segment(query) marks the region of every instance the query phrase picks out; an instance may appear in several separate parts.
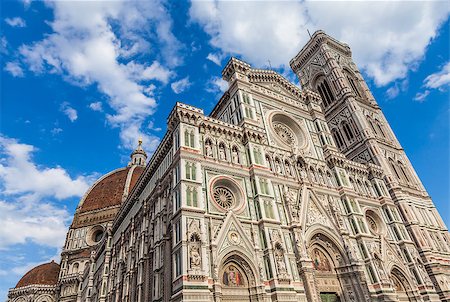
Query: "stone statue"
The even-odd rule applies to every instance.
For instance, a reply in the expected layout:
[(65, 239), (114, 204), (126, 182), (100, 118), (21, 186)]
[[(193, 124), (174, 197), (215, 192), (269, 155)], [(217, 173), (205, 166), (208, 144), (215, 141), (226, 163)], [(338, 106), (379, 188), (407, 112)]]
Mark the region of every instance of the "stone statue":
[(226, 160), (225, 149), (226, 148), (222, 145), (219, 145), (219, 159), (222, 160)]
[(239, 157), (238, 150), (235, 148), (233, 148), (232, 151), (232, 159), (233, 163), (239, 163)]
[(199, 247), (196, 243), (195, 245), (192, 245), (190, 249), (190, 264), (191, 268), (199, 268), (201, 263), (201, 258), (200, 254)]
[(205, 144), (205, 150), (206, 156), (211, 157), (213, 157), (213, 155), (211, 143), (212, 142), (208, 141)]

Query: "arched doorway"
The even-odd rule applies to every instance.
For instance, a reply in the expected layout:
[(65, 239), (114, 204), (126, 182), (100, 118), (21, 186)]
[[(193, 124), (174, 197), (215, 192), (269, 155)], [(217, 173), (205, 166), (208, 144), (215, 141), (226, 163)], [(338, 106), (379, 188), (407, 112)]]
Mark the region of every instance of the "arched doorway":
[(412, 294), (409, 292), (411, 288), (408, 281), (407, 280), (403, 273), (398, 269), (394, 267), (391, 272), (390, 278), (397, 294), (397, 301), (402, 302), (409, 302), (416, 301), (411, 299), (408, 297)]
[(257, 301), (255, 283), (253, 272), (247, 262), (241, 257), (237, 255), (234, 255), (227, 258), (227, 259), (223, 264), (219, 274), (220, 282), (222, 286), (222, 297), (221, 301), (226, 302), (250, 302)]
[(313, 266), (315, 270), (315, 273), (317, 288), (322, 302), (339, 302), (343, 301), (342, 296), (342, 291), (339, 279), (332, 259), (328, 252), (321, 246), (316, 244), (312, 247), (311, 252), (311, 258), (313, 261)]

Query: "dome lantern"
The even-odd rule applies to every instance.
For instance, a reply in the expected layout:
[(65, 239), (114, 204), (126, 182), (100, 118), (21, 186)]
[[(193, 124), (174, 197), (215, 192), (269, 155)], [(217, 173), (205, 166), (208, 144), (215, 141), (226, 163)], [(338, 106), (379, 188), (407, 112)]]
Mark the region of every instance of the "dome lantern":
[(139, 138), (137, 148), (132, 152), (130, 156), (131, 160), (128, 165), (129, 166), (137, 165), (138, 166), (145, 166), (147, 155), (145, 151), (143, 150), (142, 145), (142, 138)]

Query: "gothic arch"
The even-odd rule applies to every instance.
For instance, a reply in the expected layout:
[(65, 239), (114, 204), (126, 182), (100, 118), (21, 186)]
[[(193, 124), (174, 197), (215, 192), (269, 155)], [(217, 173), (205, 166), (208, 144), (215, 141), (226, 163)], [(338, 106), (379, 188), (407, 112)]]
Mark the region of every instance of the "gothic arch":
[(415, 286), (412, 286), (413, 283), (408, 279), (407, 275), (401, 268), (394, 264), (390, 272), (390, 278), (392, 282), (394, 288), (397, 294), (398, 302), (411, 302), (422, 301), (419, 294), (415, 291)]
[(217, 281), (220, 285), (220, 287), (216, 287), (216, 294), (221, 297), (221, 301), (243, 301), (241, 302), (250, 301), (260, 301), (260, 294), (262, 289), (258, 285), (260, 282), (257, 268), (247, 255), (246, 255), (239, 250), (228, 252), (222, 259), (217, 259), (219, 264), (217, 275)]

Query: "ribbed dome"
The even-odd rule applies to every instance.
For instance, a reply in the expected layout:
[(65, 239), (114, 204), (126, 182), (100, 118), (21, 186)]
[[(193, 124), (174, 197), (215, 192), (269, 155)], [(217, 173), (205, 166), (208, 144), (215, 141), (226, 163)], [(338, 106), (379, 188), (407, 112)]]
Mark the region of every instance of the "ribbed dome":
[(86, 212), (105, 208), (121, 204), (123, 196), (128, 194), (132, 190), (140, 176), (144, 170), (144, 167), (134, 165), (129, 167), (117, 169), (107, 174), (101, 178), (92, 186), (81, 200), (77, 210), (78, 213)]
[(60, 269), (60, 265), (53, 261), (49, 263), (42, 264), (34, 268), (29, 271), (20, 279), (15, 288), (24, 287), (30, 285), (57, 285), (58, 277)]

